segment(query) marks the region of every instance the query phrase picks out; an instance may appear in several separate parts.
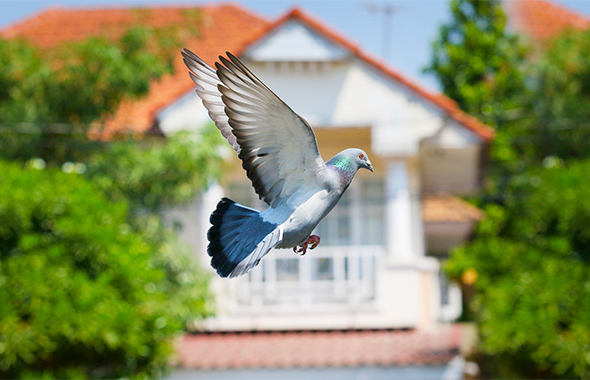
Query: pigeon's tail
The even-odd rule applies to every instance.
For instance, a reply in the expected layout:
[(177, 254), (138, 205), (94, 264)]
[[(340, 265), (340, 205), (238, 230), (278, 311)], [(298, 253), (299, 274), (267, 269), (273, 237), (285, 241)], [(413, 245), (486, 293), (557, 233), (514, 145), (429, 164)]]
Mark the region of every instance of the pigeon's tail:
[(212, 225), (208, 232), (209, 244), (207, 250), (211, 260), (211, 265), (221, 277), (236, 277), (246, 273), (259, 263), (260, 259), (272, 248), (282, 241), (282, 230), (275, 224), (263, 220), (258, 211), (239, 204), (227, 198), (222, 198), (215, 211), (211, 214), (210, 221)]

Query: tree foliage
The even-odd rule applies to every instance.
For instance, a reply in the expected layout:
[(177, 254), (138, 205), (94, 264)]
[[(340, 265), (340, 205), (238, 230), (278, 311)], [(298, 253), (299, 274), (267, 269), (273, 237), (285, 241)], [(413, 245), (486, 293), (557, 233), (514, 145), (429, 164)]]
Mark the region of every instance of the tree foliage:
[(115, 142), (90, 139), (88, 132), (100, 127), (104, 121), (116, 111), (122, 100), (138, 98), (148, 93), (150, 82), (173, 70), (173, 60), (183, 39), (190, 35), (198, 35), (201, 13), (188, 10), (182, 14), (191, 27), (165, 26), (158, 29), (149, 26), (157, 15), (148, 10), (137, 10), (135, 16), (139, 24), (129, 29), (115, 40), (98, 35), (76, 43), (67, 42), (50, 49), (42, 49), (23, 39), (0, 40), (0, 158), (25, 162), (39, 157), (49, 166), (63, 167), (68, 170), (80, 163), (88, 176), (114, 199), (128, 199), (132, 208), (147, 208), (153, 211), (159, 208), (185, 202), (208, 183), (218, 172), (217, 136), (205, 131), (196, 137), (186, 133), (168, 140), (153, 136), (137, 141), (133, 138)]
[(567, 30), (561, 35), (549, 42), (545, 49), (539, 53), (538, 62), (532, 67), (531, 84), (535, 96), (533, 100), (534, 110), (534, 118), (528, 130), (527, 138), (530, 142), (530, 154), (536, 163), (541, 162), (546, 156), (554, 156), (564, 159), (577, 159), (590, 157), (590, 102), (590, 30), (584, 31)]
[(490, 155), (494, 164), (489, 168), (490, 174), (496, 178), (492, 185), (502, 189), (504, 177), (515, 172), (523, 172), (528, 164), (526, 157), (531, 146), (521, 138), (534, 123), (531, 117), (532, 102), (530, 89), (527, 85), (528, 58), (528, 50), (517, 37), (506, 32), (507, 18), (499, 0), (482, 1), (474, 0), (452, 0), (450, 4), (453, 17), (451, 23), (441, 26), (438, 39), (433, 43), (431, 64), (424, 70), (437, 78), (445, 95), (456, 101), (461, 109), (496, 129), (497, 133), (490, 150)]
[(0, 378), (36, 377), (81, 378), (105, 378), (147, 376), (161, 376), (171, 349), (171, 338), (185, 327), (187, 318), (196, 318), (207, 314), (206, 277), (169, 241), (163, 245), (149, 238), (149, 230), (139, 231), (127, 223), (127, 208), (125, 202), (112, 203), (90, 183), (76, 174), (66, 174), (54, 169), (23, 169), (19, 164), (0, 163), (0, 333)]
[[(220, 159), (217, 148), (219, 136), (206, 129), (197, 135), (185, 132), (165, 139), (160, 136), (145, 136), (141, 140), (100, 141), (90, 139), (88, 132), (114, 113), (124, 98), (138, 98), (148, 93), (150, 82), (172, 71), (172, 51), (176, 56), (179, 38), (186, 32), (174, 27), (158, 30), (142, 25), (130, 29), (117, 40), (96, 37), (43, 50), (21, 40), (0, 40), (0, 158), (14, 163), (0, 162), (0, 378), (86, 378), (161, 377), (171, 350), (171, 340), (191, 322), (209, 314), (208, 276), (201, 272), (171, 231), (165, 227), (161, 217), (163, 209), (189, 201), (218, 174)], [(138, 11), (138, 19), (158, 16)], [(198, 14), (186, 14), (192, 20), (198, 19)]]
[(453, 0), (450, 5), (453, 17), (452, 23), (441, 26), (439, 37), (433, 44), (432, 62), (424, 71), (434, 74), (439, 81), (445, 94), (457, 102), (461, 109), (477, 117), (490, 126), (501, 128), (517, 114), (524, 105), (522, 96), (526, 89), (521, 65), (526, 58), (526, 51), (515, 36), (507, 34), (505, 30), (507, 19), (499, 0), (478, 1), (474, 0)]
[(573, 162), (564, 167), (557, 160), (552, 168), (536, 168), (526, 175), (514, 176), (506, 190), (506, 203), (504, 207), (491, 204), (486, 206), (486, 216), (478, 228), (477, 237), (473, 242), (456, 250), (447, 267), (448, 273), (459, 282), (466, 271), (474, 270), (479, 274), (475, 286), (478, 295), (471, 303), (479, 318), (485, 352), (500, 356), (493, 369), (494, 375), (504, 378), (588, 378), (590, 374), (590, 360), (588, 348), (590, 341), (590, 198), (586, 195), (590, 184), (590, 161)]
[(33, 157), (43, 158), (46, 162), (60, 165), (67, 161), (82, 161), (91, 151), (100, 147), (100, 143), (88, 139), (88, 132), (93, 123), (99, 123), (115, 111), (123, 98), (138, 98), (148, 93), (150, 81), (172, 71), (172, 58), (168, 42), (159, 43), (164, 38), (152, 28), (139, 26), (130, 29), (114, 42), (102, 37), (93, 37), (77, 43), (64, 43), (50, 50), (39, 48), (24, 40), (0, 40), (0, 137), (0, 158), (28, 160)]
[(455, 0), (451, 3), (454, 20), (441, 28), (441, 38), (435, 43), (432, 63), (429, 69), (439, 78), (446, 94), (457, 101), (461, 108), (496, 128), (497, 133), (491, 148), (491, 166), (483, 193), (473, 200), (485, 209), (485, 215), (472, 240), (453, 252), (447, 266), (448, 273), (457, 281), (478, 277), (474, 285), (475, 295), (470, 304), (480, 328), (484, 353), (492, 355), (484, 364), (485, 376), (504, 378), (590, 378), (590, 357), (588, 353), (590, 342), (590, 204), (586, 195), (589, 185), (590, 153), (590, 113), (590, 33), (569, 31), (528, 57), (517, 39), (505, 33), (505, 18), (497, 1)]
[(133, 140), (121, 141), (111, 143), (102, 151), (92, 157), (87, 166), (86, 175), (113, 199), (126, 199), (137, 209), (157, 211), (165, 207), (185, 203), (193, 199), (197, 191), (206, 187), (213, 177), (219, 174), (221, 159), (218, 152), (221, 136), (216, 128), (211, 125), (197, 134), (185, 131), (172, 135), (164, 141), (160, 139), (148, 139), (140, 144)]

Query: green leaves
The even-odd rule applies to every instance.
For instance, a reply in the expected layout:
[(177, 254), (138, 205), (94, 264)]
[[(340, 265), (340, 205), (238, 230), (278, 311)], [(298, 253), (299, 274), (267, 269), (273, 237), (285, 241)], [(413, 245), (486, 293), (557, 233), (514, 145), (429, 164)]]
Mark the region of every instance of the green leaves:
[(590, 132), (590, 31), (583, 32), (570, 30), (553, 40), (541, 54), (532, 74), (534, 79), (531, 83), (536, 94), (534, 101), (536, 141), (538, 148), (534, 151), (537, 161), (543, 160), (546, 156), (553, 155), (563, 159), (572, 159), (585, 158), (589, 156)]
[(503, 128), (506, 121), (506, 112), (522, 107), (522, 96), (526, 90), (523, 73), (520, 66), (525, 59), (525, 51), (516, 38), (505, 33), (506, 17), (499, 1), (453, 0), (451, 6), (454, 20), (449, 24), (441, 26), (439, 39), (433, 43), (432, 63), (424, 71), (432, 73), (439, 79), (445, 94), (455, 100), (463, 110), (477, 117), (487, 124), (497, 128)]
[(485, 189), (478, 201), (485, 213), (473, 240), (454, 251), (447, 265), (447, 273), (467, 287), (471, 286), (465, 279), (477, 278), (474, 286), (476, 291), (470, 302), (471, 310), (479, 323), (484, 351), (494, 356), (486, 376), (505, 378), (590, 378), (590, 291), (590, 201), (586, 191), (590, 186), (590, 123), (590, 32), (569, 31), (544, 46), (537, 46), (534, 56), (529, 57), (516, 38), (505, 33), (506, 18), (498, 1), (453, 0), (451, 4), (454, 20), (442, 27), (439, 40), (435, 42), (432, 63), (428, 70), (438, 77), (446, 94), (458, 102), (462, 109), (497, 129), (497, 134), (491, 148), (491, 166)]
[(220, 173), (220, 166), (223, 161), (219, 155), (218, 148), (222, 138), (216, 128), (212, 124), (196, 135), (186, 131), (170, 136), (166, 140), (152, 137), (140, 142), (133, 140), (114, 142), (105, 147), (105, 150), (93, 156), (88, 165), (86, 175), (113, 199), (128, 199), (135, 209), (147, 209), (155, 211), (167, 206), (185, 203), (193, 199), (199, 189), (203, 188)]
[(163, 62), (149, 49), (150, 33), (148, 29), (138, 27), (130, 30), (114, 43), (102, 38), (94, 37), (78, 43), (62, 45), (50, 51), (42, 51), (23, 41), (10, 41), (0, 40), (0, 85), (0, 122), (8, 124), (21, 123), (53, 123), (88, 124), (97, 120), (115, 110), (123, 97), (137, 97), (147, 93), (150, 80), (157, 78), (170, 71), (169, 65)]
[(147, 236), (159, 235), (152, 229), (137, 230), (128, 224), (125, 202), (111, 203), (91, 184), (76, 174), (64, 174), (54, 170), (21, 169), (20, 165), (0, 163), (0, 305), (0, 377), (16, 378), (22, 376), (49, 377), (103, 378), (145, 376), (160, 376), (171, 348), (171, 337), (184, 328), (187, 320), (200, 317), (208, 313), (207, 305), (206, 278), (188, 257), (178, 254), (183, 250), (170, 236), (163, 242)]
[[(455, 251), (447, 267), (448, 273), (457, 280), (469, 269), (474, 268), (479, 275), (475, 286), (478, 294), (472, 304), (478, 316), (485, 352), (497, 355), (495, 376), (518, 377), (585, 378), (590, 376), (590, 362), (587, 357), (590, 340), (590, 231), (590, 200), (586, 191), (590, 186), (590, 160), (577, 162), (571, 162), (564, 167), (560, 165), (530, 170), (526, 175), (514, 176), (505, 189), (505, 206), (487, 205), (486, 216), (480, 225), (475, 240)], [(519, 358), (517, 362), (511, 362), (515, 355)]]
[(99, 123), (118, 109), (123, 98), (135, 99), (148, 94), (150, 81), (172, 72), (172, 45), (166, 35), (148, 27), (140, 26), (129, 29), (118, 41), (111, 41), (101, 37), (93, 37), (81, 42), (62, 44), (50, 50), (40, 50), (27, 42), (18, 40), (0, 40), (0, 157), (11, 160), (16, 159), (26, 160), (35, 157), (42, 157), (46, 162), (60, 165), (67, 161), (80, 161), (91, 152), (99, 147), (100, 143), (87, 139), (92, 123)]
[[(94, 37), (78, 43), (60, 45), (50, 50), (40, 50), (23, 41), (0, 39), (0, 158), (17, 162), (10, 164), (0, 160), (0, 378), (83, 378), (162, 377), (172, 346), (172, 339), (198, 319), (210, 314), (211, 299), (208, 290), (208, 276), (202, 272), (173, 233), (163, 225), (159, 211), (192, 200), (219, 172), (219, 132), (213, 128), (204, 128), (199, 134), (181, 133), (167, 138), (148, 136), (143, 139), (109, 142), (89, 140), (89, 128), (115, 112), (124, 98), (136, 99), (148, 93), (150, 82), (172, 71), (174, 57), (183, 38), (199, 32), (173, 26), (149, 27), (156, 16), (137, 9), (138, 27), (130, 29), (117, 41)], [(186, 12), (195, 26), (200, 24), (200, 12)]]

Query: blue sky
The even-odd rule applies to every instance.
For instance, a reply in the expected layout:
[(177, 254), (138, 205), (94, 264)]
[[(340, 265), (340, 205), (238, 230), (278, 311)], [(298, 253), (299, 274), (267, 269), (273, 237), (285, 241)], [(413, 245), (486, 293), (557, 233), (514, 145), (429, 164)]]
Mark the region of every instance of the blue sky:
[[(391, 42), (388, 62), (400, 72), (429, 88), (437, 88), (434, 79), (421, 73), (421, 69), (429, 63), (431, 42), (436, 38), (439, 25), (451, 19), (447, 0), (312, 0), (293, 1), (277, 0), (232, 0), (272, 20), (282, 15), (296, 4), (341, 33), (373, 56), (381, 57), (383, 50), (382, 45), (384, 32), (382, 15), (368, 9), (372, 7), (388, 5), (394, 8), (390, 33)], [(58, 5), (70, 7), (177, 5), (197, 5), (203, 3), (218, 3), (222, 0), (197, 1), (175, 0), (0, 0), (0, 28), (49, 7)], [(559, 0), (555, 2), (559, 2), (590, 17), (590, 0)]]

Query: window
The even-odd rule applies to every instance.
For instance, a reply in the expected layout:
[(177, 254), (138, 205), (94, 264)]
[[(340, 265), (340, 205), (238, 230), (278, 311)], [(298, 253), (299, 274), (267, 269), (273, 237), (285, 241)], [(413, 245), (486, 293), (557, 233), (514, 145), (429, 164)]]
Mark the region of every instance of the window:
[(263, 210), (268, 207), (265, 202), (258, 197), (253, 188), (250, 182), (233, 182), (226, 187), (226, 195), (232, 200), (245, 206), (253, 208), (259, 210)]
[(321, 244), (327, 246), (362, 245), (384, 245), (385, 220), (384, 193), (384, 180), (358, 180), (349, 187), (335, 208), (320, 223), (314, 232), (321, 237)]
[[(384, 181), (380, 179), (373, 180), (357, 179), (346, 191), (336, 206), (318, 225), (314, 233), (321, 237), (321, 246), (373, 245), (384, 245), (385, 225), (385, 210)], [(264, 210), (268, 206), (258, 198), (249, 182), (235, 182), (226, 187), (227, 196), (240, 204), (260, 210)]]
[(294, 281), (299, 281), (299, 261), (296, 257), (291, 259), (276, 259), (276, 271), (277, 281), (281, 282)]
[(381, 180), (372, 180), (370, 181), (362, 181), (360, 187), (361, 221), (360, 225), (361, 231), (361, 245), (383, 245), (385, 232), (385, 193), (384, 182)]
[(448, 280), (446, 275), (442, 269), (441, 269), (438, 274), (441, 294), (440, 293), (441, 306), (446, 306), (450, 304), (449, 295), (450, 282)]
[(351, 233), (351, 211), (352, 199), (350, 188), (342, 197), (339, 202), (335, 207), (320, 223), (317, 227), (314, 233), (321, 237), (321, 245), (326, 246), (340, 246), (352, 244)]
[(313, 260), (312, 275), (312, 281), (327, 280), (334, 280), (334, 273), (333, 258), (318, 258)]
[[(335, 208), (320, 223), (313, 233), (321, 237), (321, 242), (318, 248), (301, 257), (297, 256), (289, 249), (271, 251), (248, 275), (238, 279), (237, 303), (242, 307), (279, 306), (291, 306), (298, 309), (312, 305), (325, 304), (357, 305), (374, 302), (376, 293), (376, 266), (380, 257), (384, 254), (384, 231), (385, 227), (384, 180), (366, 180), (357, 178), (347, 190)], [(248, 182), (233, 183), (226, 187), (228, 197), (239, 203), (261, 210), (267, 207), (257, 196)]]

